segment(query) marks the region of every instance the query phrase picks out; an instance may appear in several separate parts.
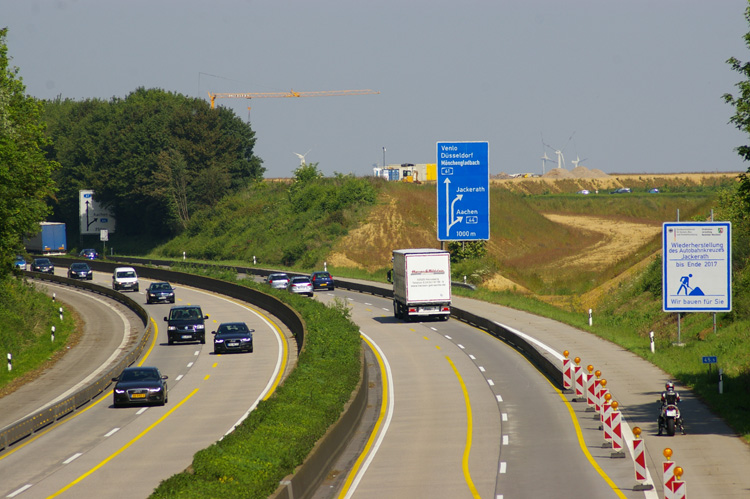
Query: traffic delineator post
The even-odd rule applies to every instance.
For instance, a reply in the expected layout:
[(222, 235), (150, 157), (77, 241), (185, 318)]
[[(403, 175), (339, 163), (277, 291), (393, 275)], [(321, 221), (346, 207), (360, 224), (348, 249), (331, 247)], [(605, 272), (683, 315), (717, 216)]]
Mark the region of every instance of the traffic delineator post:
[(594, 381), (594, 376), (593, 372), (594, 368), (591, 364), (586, 367), (588, 372), (585, 376), (585, 383), (587, 403), (588, 406), (586, 410), (588, 412), (595, 412), (595, 394), (594, 390), (595, 386)]
[(574, 371), (575, 395), (574, 402), (585, 402), (585, 395), (583, 383), (583, 369), (580, 365), (581, 357), (575, 357), (574, 362), (575, 362)]
[(612, 415), (611, 398), (611, 394), (607, 393), (605, 395), (603, 423), (602, 427), (605, 441), (602, 445), (602, 448), (611, 448), (612, 446), (611, 413)]
[(687, 499), (686, 488), (686, 483), (680, 479), (684, 471), (681, 467), (678, 466), (674, 468), (674, 474), (675, 478), (672, 482), (672, 495), (673, 499)]
[(572, 361), (568, 358), (569, 354), (568, 349), (563, 352), (564, 357), (563, 362), (563, 393), (573, 393), (573, 382)]
[(645, 443), (640, 437), (641, 433), (641, 429), (636, 426), (632, 430), (634, 436), (633, 443), (633, 458), (635, 470), (635, 476), (636, 484), (632, 490), (639, 491), (649, 490), (653, 489), (653, 485), (645, 482), (648, 480), (645, 456)]
[(625, 453), (623, 450), (622, 423), (622, 415), (618, 409), (619, 405), (617, 401), (612, 401), (611, 406), (611, 421), (610, 425), (612, 438), (612, 447), (613, 451), (610, 456), (612, 458), (625, 458)]
[(601, 373), (600, 369), (595, 371), (594, 388), (595, 411), (597, 414), (601, 413), (601, 409), (602, 401), (600, 394), (601, 388)]
[(674, 471), (676, 467), (676, 464), (670, 460), (673, 452), (671, 448), (664, 448), (663, 454), (667, 460), (663, 462), (663, 475), (664, 495), (664, 499), (674, 499), (673, 488), (673, 483), (675, 479)]

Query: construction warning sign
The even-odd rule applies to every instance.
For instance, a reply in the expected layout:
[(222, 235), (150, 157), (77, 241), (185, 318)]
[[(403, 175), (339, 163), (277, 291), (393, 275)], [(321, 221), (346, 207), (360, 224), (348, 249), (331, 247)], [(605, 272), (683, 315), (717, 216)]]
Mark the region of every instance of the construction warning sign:
[(663, 224), (663, 311), (668, 312), (731, 312), (731, 222), (673, 222)]

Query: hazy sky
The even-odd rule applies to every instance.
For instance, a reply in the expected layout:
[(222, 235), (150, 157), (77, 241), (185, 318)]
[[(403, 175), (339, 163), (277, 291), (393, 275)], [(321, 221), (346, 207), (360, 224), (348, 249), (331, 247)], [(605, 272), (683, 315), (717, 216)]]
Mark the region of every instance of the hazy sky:
[(8, 27), (8, 50), (29, 94), (40, 98), (123, 98), (139, 87), (158, 88), (208, 100), (207, 92), (257, 92), (374, 89), (379, 95), (296, 98), (216, 100), (252, 124), (257, 140), (255, 153), (263, 159), (267, 177), (289, 177), (299, 164), (298, 152), (328, 175), (338, 173), (372, 174), (372, 168), (387, 163), (435, 163), (437, 141), (489, 141), (490, 173), (542, 172), (542, 153), (556, 159), (553, 149), (563, 148), (567, 168), (578, 155), (583, 165), (610, 173), (635, 173), (743, 171), (748, 167), (733, 150), (749, 138), (727, 123), (734, 110), (720, 98), (727, 92), (734, 93), (741, 76), (724, 63), (731, 55), (747, 62), (750, 54), (742, 38), (750, 29), (743, 16), (747, 0), (549, 0), (379, 1), (69, 0), (5, 0), (0, 3), (0, 26)]

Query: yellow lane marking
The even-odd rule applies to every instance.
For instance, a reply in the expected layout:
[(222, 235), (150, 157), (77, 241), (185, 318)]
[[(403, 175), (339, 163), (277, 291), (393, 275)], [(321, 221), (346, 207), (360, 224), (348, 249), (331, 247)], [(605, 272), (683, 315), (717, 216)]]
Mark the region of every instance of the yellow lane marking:
[(382, 385), (381, 395), (382, 401), (379, 414), (369, 438), (362, 452), (357, 459), (349, 473), (345, 482), (338, 496), (340, 498), (346, 497), (348, 493), (353, 481), (366, 457), (369, 453), (377, 436), (379, 430), (382, 425), (386, 414), (389, 401), (388, 396), (388, 378), (383, 360), (379, 352), (371, 342), (364, 335), (360, 335), (361, 339), (367, 343), (374, 354), (377, 360), (381, 375)]
[[(50, 432), (54, 429), (68, 422), (86, 412), (108, 398), (112, 394), (112, 390), (109, 390), (98, 398), (97, 400), (89, 404), (85, 409), (77, 410), (71, 415), (51, 425), (45, 429), (37, 433), (24, 442), (9, 450), (0, 457), (0, 460), (4, 459), (9, 456)], [(145, 360), (150, 354), (156, 342), (158, 334), (158, 329), (155, 319), (150, 318), (154, 325), (154, 332), (152, 342), (143, 359), (138, 365), (141, 366)]]
[[(589, 451), (584, 438), (574, 410), (572, 406), (565, 396), (546, 376), (542, 375), (543, 379), (547, 381), (553, 389), (564, 402), (568, 410), (575, 429), (580, 448), (592, 466), (597, 472), (621, 499), (627, 498), (614, 482), (598, 464)], [(537, 368), (524, 355), (520, 356), (537, 370)], [(493, 336), (488, 332), (475, 327), (479, 331), (490, 336)]]
[(466, 482), (473, 497), (477, 498), (481, 497), (472, 480), (469, 469), (469, 457), (472, 443), (473, 419), (469, 395), (465, 384), (457, 368), (450, 358), (446, 355), (446, 359), (450, 364), (460, 384), (463, 393), (466, 406), (467, 418), (467, 430), (466, 443), (462, 460), (462, 468)]
[(175, 406), (168, 411), (156, 421), (118, 450), (102, 461), (90, 470), (85, 473), (78, 478), (47, 498), (48, 499), (54, 498), (63, 493), (92, 474), (127, 449), (159, 424), (186, 402), (200, 389), (196, 387), (191, 393)]

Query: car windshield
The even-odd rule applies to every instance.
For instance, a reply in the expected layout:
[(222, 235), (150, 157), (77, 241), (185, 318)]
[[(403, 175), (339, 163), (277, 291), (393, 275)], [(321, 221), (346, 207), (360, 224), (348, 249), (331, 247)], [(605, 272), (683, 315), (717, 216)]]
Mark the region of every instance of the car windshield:
[(294, 284), (310, 284), (310, 282), (308, 278), (306, 277), (295, 277), (290, 281)]
[(121, 278), (131, 278), (136, 277), (136, 275), (134, 271), (122, 271), (117, 273), (117, 276)]
[(141, 381), (154, 381), (160, 379), (159, 373), (154, 369), (132, 369), (123, 371), (122, 375), (121, 375), (119, 380), (124, 382)]
[(89, 268), (87, 264), (81, 263), (75, 263), (71, 265), (71, 269), (74, 270), (80, 271), (83, 270), (88, 270)]
[(35, 264), (40, 265), (48, 265), (51, 263), (49, 259), (45, 258), (35, 259)]
[(217, 331), (217, 334), (226, 333), (238, 333), (247, 332), (248, 330), (247, 326), (241, 322), (236, 324), (224, 324), (220, 325)]
[(155, 283), (151, 285), (151, 286), (153, 290), (162, 291), (167, 290), (171, 290), (171, 286), (167, 283)]
[(269, 276), (269, 281), (282, 280), (287, 280), (288, 278), (288, 276), (284, 274), (271, 274), (273, 275)]
[(194, 307), (189, 309), (175, 309), (171, 310), (170, 315), (170, 319), (184, 320), (189, 319), (195, 319), (201, 317), (200, 311)]

